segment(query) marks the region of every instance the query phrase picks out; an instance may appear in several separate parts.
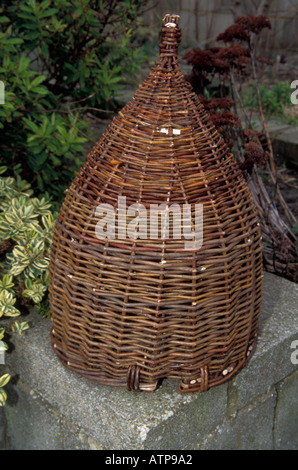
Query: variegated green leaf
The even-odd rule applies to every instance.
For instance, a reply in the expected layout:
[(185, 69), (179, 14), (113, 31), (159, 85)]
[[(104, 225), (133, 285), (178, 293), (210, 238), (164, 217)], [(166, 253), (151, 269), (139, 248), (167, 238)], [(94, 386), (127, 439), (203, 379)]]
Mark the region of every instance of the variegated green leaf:
[(0, 389), (0, 406), (4, 406), (6, 402), (7, 399), (7, 395), (5, 391), (1, 388)]
[(4, 387), (9, 381), (11, 377), (8, 373), (5, 374), (0, 377), (0, 387)]
[(43, 269), (47, 269), (49, 264), (49, 262), (48, 261), (43, 259), (44, 260), (38, 260), (34, 261), (33, 265), (37, 268), (43, 270)]
[(8, 347), (7, 343), (1, 340), (0, 341), (0, 353), (2, 353), (6, 351), (7, 349), (8, 351)]
[(15, 317), (20, 315), (22, 313), (19, 310), (14, 307), (10, 306), (8, 306), (7, 308), (6, 306), (5, 312), (5, 316), (11, 317)]
[(29, 328), (29, 324), (26, 321), (20, 322), (17, 320), (15, 320), (10, 327), (11, 329), (11, 331), (16, 332), (21, 335)]

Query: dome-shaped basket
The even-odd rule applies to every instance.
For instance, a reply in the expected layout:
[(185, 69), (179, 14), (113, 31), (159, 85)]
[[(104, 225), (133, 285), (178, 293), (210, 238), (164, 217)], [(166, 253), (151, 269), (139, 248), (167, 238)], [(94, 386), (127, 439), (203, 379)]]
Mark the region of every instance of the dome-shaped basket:
[(242, 173), (198, 98), (182, 75), (177, 58), (180, 33), (177, 15), (166, 15), (163, 24), (159, 59), (130, 102), (118, 113), (91, 152), (68, 190), (55, 226), (50, 265), (50, 300), (53, 325), (51, 335), (54, 350), (67, 368), (102, 384), (126, 387), (130, 390), (154, 390), (162, 377), (180, 378), (180, 391), (203, 391), (228, 379), (245, 365), (256, 342), (262, 293), (262, 256), (260, 230), (253, 202)]

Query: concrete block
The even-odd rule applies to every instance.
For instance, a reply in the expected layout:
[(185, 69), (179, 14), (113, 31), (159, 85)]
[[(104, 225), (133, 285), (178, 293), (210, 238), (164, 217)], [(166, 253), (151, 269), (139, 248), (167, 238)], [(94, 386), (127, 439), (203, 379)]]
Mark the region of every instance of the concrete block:
[[(54, 450), (58, 448), (63, 438), (59, 416), (51, 411), (50, 407), (45, 406), (34, 391), (21, 387), (16, 388), (12, 391), (11, 385), (7, 387), (7, 392), (10, 396), (10, 405), (6, 405), (7, 429), (7, 433), (8, 445), (10, 449), (25, 450), (37, 450), (41, 449)], [(13, 404), (11, 399), (13, 395)]]
[(241, 410), (235, 417), (228, 420), (220, 425), (211, 433), (204, 438), (206, 439), (198, 444), (197, 449), (202, 450), (268, 450), (273, 449), (273, 434), (272, 432), (276, 399), (275, 393), (271, 393), (247, 407)]
[(233, 412), (245, 406), (259, 395), (268, 392), (272, 385), (279, 382), (285, 377), (297, 369), (297, 366), (291, 362), (291, 355), (293, 351), (291, 347), (292, 342), (298, 339), (298, 285), (272, 274), (266, 273), (264, 279), (263, 300), (260, 318), (260, 330), (256, 348), (254, 355), (249, 363), (238, 375), (233, 378), (229, 384), (229, 406)]
[(3, 407), (0, 407), (0, 450), (1, 450), (5, 449), (6, 445), (6, 420), (5, 416), (4, 409)]
[(274, 431), (274, 439), (275, 449), (280, 450), (298, 450), (298, 373), (297, 371), (290, 376), (284, 379), (277, 387), (277, 396), (278, 396), (276, 409)]
[(298, 135), (297, 128), (289, 128), (289, 125), (288, 128), (273, 137), (272, 142), (274, 151), (279, 159), (285, 162), (288, 166), (296, 169), (297, 171), (298, 165)]
[(227, 400), (227, 384), (223, 384), (214, 388), (203, 394), (197, 394), (196, 398), (187, 405), (180, 408), (178, 412), (174, 414), (149, 431), (145, 443), (144, 448), (154, 450), (164, 450), (173, 449), (178, 450), (193, 449), (198, 441), (202, 440), (204, 436), (224, 420), (226, 414)]

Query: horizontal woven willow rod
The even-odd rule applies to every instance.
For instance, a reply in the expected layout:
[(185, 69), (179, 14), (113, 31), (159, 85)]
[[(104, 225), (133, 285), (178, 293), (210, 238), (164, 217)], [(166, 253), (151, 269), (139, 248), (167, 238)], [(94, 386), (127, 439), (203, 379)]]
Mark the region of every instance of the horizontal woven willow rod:
[[(204, 391), (227, 380), (243, 367), (250, 357), (258, 335), (258, 320), (262, 296), (262, 255), (260, 229), (254, 205), (241, 171), (199, 100), (183, 77), (178, 64), (178, 46), (181, 37), (178, 15), (165, 15), (161, 32), (160, 56), (149, 75), (136, 92), (132, 100), (118, 113), (92, 150), (68, 190), (55, 226), (50, 265), (50, 299), (53, 325), (51, 333), (53, 348), (66, 367), (101, 384), (126, 387), (130, 390), (154, 391), (162, 379), (168, 377), (180, 379), (180, 392)], [(196, 234), (196, 209), (202, 205), (203, 223), (203, 239), (200, 248), (186, 249), (186, 238), (174, 238), (175, 223), (172, 216), (160, 222), (160, 230), (168, 228), (165, 237), (149, 238), (144, 227), (141, 238), (133, 213), (128, 216), (132, 204), (138, 204), (147, 212), (153, 204), (163, 204), (168, 211), (175, 204), (191, 217), (183, 228)], [(114, 237), (98, 238), (99, 222), (98, 212), (104, 205), (108, 211), (107, 223)], [(133, 221), (136, 225), (131, 238), (126, 234)], [(118, 202), (125, 201), (127, 208), (127, 219)], [(149, 214), (141, 223), (150, 222)]]

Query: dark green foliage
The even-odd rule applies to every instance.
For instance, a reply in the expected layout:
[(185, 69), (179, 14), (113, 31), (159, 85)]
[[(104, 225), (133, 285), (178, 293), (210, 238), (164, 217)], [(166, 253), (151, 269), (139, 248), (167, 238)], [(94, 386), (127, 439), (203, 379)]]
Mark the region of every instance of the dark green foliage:
[[(286, 82), (279, 82), (270, 86), (262, 84), (259, 85), (261, 103), (265, 115), (268, 117), (276, 116), (277, 117), (286, 118), (285, 109), (292, 107), (291, 98), (290, 100), (292, 91), (290, 84)], [(258, 102), (256, 94), (253, 88), (247, 91), (247, 93), (244, 100), (244, 104), (249, 108), (253, 110), (258, 109)], [(289, 124), (295, 124), (294, 120), (288, 119)]]
[(31, 183), (34, 190), (38, 192), (48, 192), (59, 204), (62, 200), (64, 192), (80, 166), (84, 143), (88, 138), (88, 127), (86, 121), (82, 118), (87, 110), (113, 110), (118, 106), (115, 97), (121, 78), (134, 75), (140, 62), (140, 48), (136, 46), (137, 18), (145, 1), (128, 0), (122, 1), (88, 0), (46, 0), (39, 2), (35, 0), (22, 1), (18, 0), (9, 0), (2, 3), (0, 9), (0, 79), (5, 85), (5, 103), (0, 105), (0, 162), (11, 168), (21, 163), (23, 177)]

